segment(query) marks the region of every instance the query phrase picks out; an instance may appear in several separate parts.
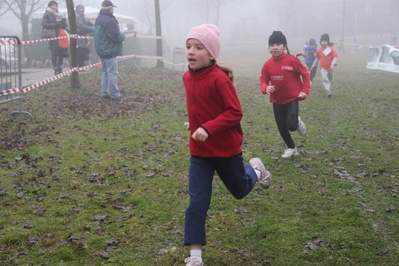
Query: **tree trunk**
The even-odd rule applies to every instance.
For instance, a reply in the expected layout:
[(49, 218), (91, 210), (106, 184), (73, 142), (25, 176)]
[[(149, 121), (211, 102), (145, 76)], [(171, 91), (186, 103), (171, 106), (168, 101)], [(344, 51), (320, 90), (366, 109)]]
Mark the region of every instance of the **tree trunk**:
[(342, 20), (342, 24), (341, 41), (341, 48), (342, 54), (345, 54), (345, 39), (344, 41), (345, 36), (344, 32), (345, 28), (345, 23), (346, 7), (346, 2), (347, 1), (343, 0), (343, 9)]
[(219, 3), (217, 3), (216, 10), (216, 14), (215, 25), (218, 26), (220, 18), (220, 14), (221, 4)]
[[(24, 40), (25, 41), (30, 39), (29, 29), (28, 24), (29, 26), (29, 18), (25, 17), (27, 16), (21, 13), (22, 35), (22, 40)], [(27, 59), (27, 66), (28, 68), (31, 67), (32, 61), (32, 57), (30, 52), (29, 45), (25, 45), (23, 46), (24, 52), (24, 54)]]
[[(66, 0), (66, 2), (68, 13), (68, 19), (70, 31), (70, 34), (76, 35), (77, 30), (76, 23), (76, 19), (74, 7), (73, 0)], [(70, 38), (70, 46), (69, 50), (70, 54), (70, 67), (72, 68), (76, 68), (77, 66), (76, 49), (77, 43), (77, 39), (75, 38)], [(81, 86), (78, 71), (73, 71), (70, 76), (71, 88), (81, 88)]]
[[(161, 39), (157, 39), (156, 48), (157, 56), (159, 57), (163, 57), (162, 46), (162, 33), (161, 24), (160, 9), (159, 0), (154, 0), (156, 23), (156, 34), (157, 36), (161, 36)], [(164, 68), (164, 64), (162, 60), (158, 59), (157, 62), (157, 67), (160, 68)]]

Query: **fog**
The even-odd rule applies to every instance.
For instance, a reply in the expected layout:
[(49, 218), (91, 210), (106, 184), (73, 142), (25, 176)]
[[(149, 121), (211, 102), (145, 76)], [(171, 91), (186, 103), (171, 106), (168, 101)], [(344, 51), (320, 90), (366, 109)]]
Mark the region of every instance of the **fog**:
[[(221, 31), (222, 43), (247, 42), (267, 42), (269, 36), (273, 30), (281, 30), (287, 37), (289, 43), (298, 46), (311, 36), (318, 41), (322, 33), (329, 33), (333, 42), (344, 36), (346, 42), (351, 43), (356, 36), (368, 35), (372, 37), (381, 34), (399, 33), (399, 0), (393, 0), (215, 0), (211, 1), (222, 3), (218, 18), (215, 9), (205, 12), (204, 6), (209, 0), (160, 0), (161, 7), (162, 33), (164, 41), (171, 47), (184, 47), (185, 38), (191, 27), (204, 23), (210, 23), (217, 24)], [(154, 35), (153, 0), (111, 0), (117, 6), (114, 12), (138, 18), (138, 23), (134, 26), (136, 31), (141, 34)], [(21, 36), (20, 24), (13, 14), (9, 12), (0, 17), (0, 35), (14, 35)], [(75, 5), (82, 4), (87, 6), (100, 7), (102, 0), (74, 0)], [(58, 1), (61, 7), (65, 7), (64, 1)], [(370, 38), (364, 45), (372, 44)], [(16, 26), (9, 28), (10, 23)], [(390, 42), (387, 36), (386, 43)]]

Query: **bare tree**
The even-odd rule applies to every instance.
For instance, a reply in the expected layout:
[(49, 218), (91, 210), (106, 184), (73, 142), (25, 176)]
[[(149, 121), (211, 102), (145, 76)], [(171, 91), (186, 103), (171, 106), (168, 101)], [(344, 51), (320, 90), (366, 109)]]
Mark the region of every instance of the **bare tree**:
[(282, 13), (284, 16), (285, 20), (284, 27), (283, 31), (289, 33), (290, 25), (290, 19), (294, 16), (296, 12), (300, 11), (306, 5), (309, 0), (264, 0), (272, 5), (272, 6), (277, 7), (278, 11)]
[[(76, 18), (73, 0), (66, 0), (66, 2), (68, 13), (68, 19), (70, 31), (71, 34), (77, 34)], [(77, 43), (77, 39), (75, 38), (71, 38), (70, 41), (70, 46), (71, 66), (72, 68), (77, 67), (76, 48)], [(75, 72), (72, 72), (70, 77), (71, 87), (74, 88), (80, 88), (81, 86), (79, 77), (78, 72), (74, 71)]]
[(242, 2), (239, 0), (212, 0), (210, 1), (215, 10), (215, 25), (218, 25), (219, 23), (220, 17), (221, 7), (230, 4)]
[[(49, 0), (3, 0), (11, 12), (20, 20), (22, 28), (22, 40), (29, 40), (29, 23), (32, 13), (42, 8)], [(31, 58), (28, 46), (24, 46), (24, 53), (28, 60), (28, 67), (31, 63)]]
[(345, 24), (346, 8), (346, 4), (345, 0), (343, 0), (343, 8), (342, 13), (343, 11), (342, 18), (342, 23), (341, 40), (342, 44), (341, 45), (341, 50), (344, 55), (345, 53), (345, 48), (344, 43), (345, 43), (344, 39), (345, 34), (344, 32), (345, 28)]
[[(154, 8), (155, 13), (156, 29), (156, 35), (158, 36), (162, 36), (161, 17), (159, 0), (154, 0), (154, 4), (155, 10)], [(163, 56), (162, 47), (162, 39), (157, 39), (157, 56), (161, 57)], [(158, 59), (157, 62), (157, 67), (162, 68), (164, 67), (163, 61), (162, 61)]]
[[(218, 26), (220, 18), (221, 7), (224, 6), (231, 4), (243, 2), (242, 0), (196, 0), (194, 5), (196, 9), (205, 14), (206, 18), (206, 22), (209, 23), (213, 23)], [(211, 16), (214, 15), (214, 18), (213, 22), (211, 22)]]
[(8, 12), (9, 8), (5, 5), (5, 1), (4, 0), (0, 0), (0, 17), (6, 13)]
[[(139, 19), (141, 23), (147, 25), (148, 29), (148, 34), (151, 35), (156, 31), (156, 15), (155, 4), (153, 0), (139, 0), (137, 5), (132, 5), (132, 9), (134, 12), (135, 16)], [(169, 4), (164, 1), (161, 3), (159, 3), (159, 9), (162, 14), (160, 18), (161, 22), (165, 15), (165, 10), (168, 8)]]
[(99, 1), (87, 0), (78, 0), (80, 1), (75, 1), (77, 6), (78, 5), (80, 4), (86, 6), (97, 6), (98, 4), (97, 2)]

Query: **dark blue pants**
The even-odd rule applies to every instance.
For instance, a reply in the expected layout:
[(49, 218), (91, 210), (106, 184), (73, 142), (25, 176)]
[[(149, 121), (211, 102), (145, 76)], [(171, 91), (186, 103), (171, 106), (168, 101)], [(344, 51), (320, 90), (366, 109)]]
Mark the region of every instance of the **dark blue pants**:
[(206, 240), (205, 224), (207, 212), (210, 206), (211, 201), (212, 185), (214, 173), (217, 172), (220, 178), (232, 195), (237, 199), (241, 199), (248, 195), (256, 183), (257, 176), (253, 168), (249, 164), (244, 164), (242, 154), (227, 158), (208, 158), (193, 156), (190, 158), (189, 181), (189, 187), (188, 192), (190, 196), (190, 201), (189, 206), (186, 211), (185, 224), (184, 245), (197, 244), (206, 245)]
[(311, 68), (313, 64), (314, 63), (308, 64), (308, 63), (306, 64), (308, 69), (310, 73), (310, 81), (312, 82), (314, 77), (315, 77), (317, 71), (317, 67), (319, 66), (312, 67), (314, 68), (312, 70)]
[(290, 131), (296, 131), (298, 128), (298, 122), (299, 106), (298, 99), (294, 101), (283, 105), (279, 104), (273, 104), (273, 109), (276, 123), (280, 134), (288, 148), (295, 149), (295, 144), (291, 136)]

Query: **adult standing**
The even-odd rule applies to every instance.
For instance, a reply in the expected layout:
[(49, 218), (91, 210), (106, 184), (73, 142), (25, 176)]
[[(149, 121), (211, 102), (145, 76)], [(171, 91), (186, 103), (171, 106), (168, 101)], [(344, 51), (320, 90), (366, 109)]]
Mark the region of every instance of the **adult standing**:
[[(82, 36), (93, 35), (94, 31), (94, 27), (93, 26), (88, 24), (86, 20), (84, 12), (85, 12), (85, 7), (81, 4), (76, 6), (75, 11), (76, 21), (77, 31), (77, 35)], [(83, 67), (85, 64), (85, 60), (88, 60), (88, 55), (89, 57), (90, 50), (88, 46), (88, 40), (85, 38), (79, 38), (77, 41), (77, 63), (78, 67)]]
[(122, 43), (125, 38), (125, 34), (121, 33), (119, 29), (119, 24), (113, 14), (115, 7), (111, 1), (107, 0), (102, 2), (100, 13), (95, 22), (94, 29), (94, 42), (96, 51), (101, 60), (102, 66), (101, 95), (103, 97), (109, 97), (112, 99), (116, 99), (122, 96), (121, 95), (117, 84), (118, 70), (118, 65), (116, 57), (122, 55)]
[[(59, 37), (59, 32), (60, 28), (66, 29), (67, 27), (66, 19), (62, 17), (62, 16), (58, 11), (58, 3), (55, 1), (49, 1), (48, 6), (43, 16), (42, 23), (42, 31), (41, 38), (54, 38)], [(52, 64), (54, 71), (54, 75), (58, 75), (58, 74), (62, 73), (63, 62), (64, 58), (68, 56), (68, 49), (59, 47), (59, 39), (49, 40), (49, 47), (51, 51), (51, 56)]]

